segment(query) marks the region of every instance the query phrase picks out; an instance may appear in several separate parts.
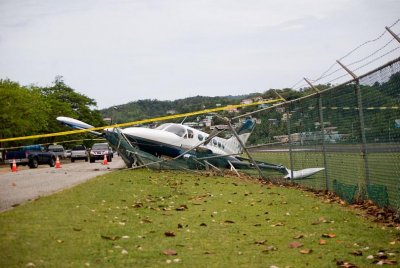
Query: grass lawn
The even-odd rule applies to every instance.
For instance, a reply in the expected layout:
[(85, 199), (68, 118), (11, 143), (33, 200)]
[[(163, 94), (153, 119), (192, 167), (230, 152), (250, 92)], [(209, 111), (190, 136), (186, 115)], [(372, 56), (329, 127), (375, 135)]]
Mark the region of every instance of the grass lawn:
[(86, 183), (51, 196), (45, 197), (0, 214), (0, 267), (173, 267), (337, 267), (337, 261), (349, 262), (361, 267), (376, 266), (378, 253), (400, 263), (400, 230), (376, 224), (362, 216), (360, 212), (315, 197), (310, 193), (283, 187), (263, 185), (252, 181), (226, 177), (210, 177), (178, 172), (154, 172), (146, 170), (123, 170), (98, 177)]

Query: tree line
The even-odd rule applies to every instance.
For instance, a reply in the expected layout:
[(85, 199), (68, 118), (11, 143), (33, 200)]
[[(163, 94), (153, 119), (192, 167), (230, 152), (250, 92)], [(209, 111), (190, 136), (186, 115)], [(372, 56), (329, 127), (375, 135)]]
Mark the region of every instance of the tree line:
[[(96, 105), (95, 100), (77, 92), (72, 88), (66, 84), (61, 76), (57, 76), (51, 86), (43, 87), (33, 86), (23, 86), (16, 82), (6, 79), (0, 79), (0, 138), (8, 138), (65, 131), (67, 129), (59, 123), (55, 118), (59, 116), (66, 116), (75, 118), (89, 123), (95, 125), (104, 125), (101, 113), (95, 109)], [(66, 139), (66, 137), (52, 137), (33, 140), (7, 142), (0, 145), (0, 147), (7, 147), (18, 146), (35, 143), (52, 143)], [(87, 134), (71, 135), (67, 139), (81, 139), (87, 136)]]

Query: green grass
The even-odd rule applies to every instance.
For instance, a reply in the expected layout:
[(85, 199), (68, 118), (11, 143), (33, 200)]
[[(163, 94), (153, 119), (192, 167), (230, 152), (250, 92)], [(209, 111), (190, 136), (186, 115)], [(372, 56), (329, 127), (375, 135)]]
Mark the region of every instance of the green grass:
[[(0, 267), (23, 267), (33, 265), (37, 267), (154, 267), (165, 266), (194, 267), (267, 267), (274, 265), (281, 267), (337, 267), (336, 260), (344, 260), (355, 264), (360, 267), (368, 267), (373, 262), (365, 257), (376, 254), (382, 249), (397, 255), (388, 257), (399, 261), (400, 230), (377, 225), (349, 208), (325, 202), (309, 193), (287, 188), (263, 185), (250, 181), (245, 181), (238, 178), (206, 177), (193, 174), (169, 172), (153, 172), (145, 170), (115, 172), (101, 176), (74, 188), (24, 205), (0, 214)], [(162, 254), (167, 248), (176, 251), (177, 255), (169, 256)], [(289, 244), (295, 241), (302, 243), (302, 248), (290, 248)], [(321, 238), (326, 233), (336, 234), (335, 238)], [(362, 251), (362, 257), (349, 254), (357, 250)], [(310, 254), (299, 253), (300, 249), (312, 249)], [(320, 238), (326, 240), (326, 245), (319, 245)], [(175, 236), (166, 236), (164, 232), (172, 232)]]
[[(368, 153), (368, 161), (370, 177), (370, 184), (383, 185), (387, 187), (387, 193), (390, 207), (394, 209), (400, 209), (400, 153), (393, 152), (389, 153)], [(329, 152), (327, 155), (327, 169), (329, 181), (329, 190), (333, 191), (333, 180), (352, 185), (366, 185), (365, 175), (364, 160), (359, 153), (351, 153)], [(322, 153), (314, 152), (293, 152), (294, 168), (295, 170), (313, 167), (324, 167), (324, 162)], [(290, 163), (289, 154), (285, 152), (273, 153), (252, 153), (253, 157), (258, 160), (274, 163), (280, 163), (290, 168)], [(325, 189), (326, 184), (324, 170), (314, 175), (309, 179), (296, 181), (304, 186), (316, 189)]]

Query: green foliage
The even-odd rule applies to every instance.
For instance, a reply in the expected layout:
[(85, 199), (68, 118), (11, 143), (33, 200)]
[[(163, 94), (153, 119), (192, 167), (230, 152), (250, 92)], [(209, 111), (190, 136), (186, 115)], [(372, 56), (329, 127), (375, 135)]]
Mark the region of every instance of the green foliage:
[(0, 138), (16, 137), (41, 133), (48, 128), (48, 114), (50, 111), (50, 107), (37, 89), (33, 88), (28, 88), (20, 86), (18, 83), (7, 80), (0, 80)]
[[(55, 80), (53, 86), (43, 88), (34, 86), (28, 87), (24, 87), (15, 82), (8, 80), (0, 80), (0, 120), (0, 138), (6, 138), (24, 136), (65, 131), (65, 128), (55, 119), (59, 116), (69, 116), (89, 123), (97, 126), (104, 125), (100, 112), (91, 108), (97, 105), (95, 101), (82, 94), (78, 93), (73, 89), (64, 83), (61, 76), (57, 76)], [(76, 139), (86, 137), (88, 134), (83, 134), (64, 137), (57, 137), (42, 139), (33, 142), (42, 143), (54, 142), (58, 140)], [(13, 142), (8, 142), (7, 146), (23, 145), (24, 144)], [(32, 143), (32, 140), (22, 142), (28, 144)]]
[(40, 90), (47, 103), (49, 103), (51, 114), (50, 122), (52, 130), (61, 131), (66, 129), (56, 121), (56, 117), (61, 116), (66, 116), (78, 119), (79, 120), (87, 122), (94, 125), (99, 125), (103, 124), (101, 115), (98, 111), (90, 109), (96, 105), (96, 101), (82, 94), (76, 92), (70, 87), (63, 82), (62, 77), (58, 76), (55, 80), (52, 87), (41, 88)]

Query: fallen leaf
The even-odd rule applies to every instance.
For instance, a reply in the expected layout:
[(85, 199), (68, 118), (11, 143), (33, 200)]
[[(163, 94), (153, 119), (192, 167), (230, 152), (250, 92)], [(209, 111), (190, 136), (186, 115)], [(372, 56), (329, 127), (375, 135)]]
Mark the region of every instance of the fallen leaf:
[(143, 203), (139, 202), (137, 202), (131, 206), (134, 208), (139, 208), (143, 206)]
[(379, 261), (375, 261), (372, 263), (379, 265), (396, 265), (397, 263), (397, 261), (395, 260), (384, 259)]
[(289, 245), (290, 248), (298, 248), (303, 246), (303, 244), (299, 242), (295, 241), (296, 242), (291, 242)]
[(181, 205), (177, 208), (175, 209), (178, 211), (183, 211), (188, 209), (187, 205)]
[(174, 232), (170, 231), (167, 231), (163, 234), (166, 234), (164, 235), (168, 237), (172, 237), (176, 236)]
[(326, 240), (322, 239), (319, 240), (319, 245), (326, 245)]
[(120, 239), (120, 237), (118, 236), (109, 236), (101, 235), (101, 238), (108, 240), (110, 240), (114, 241)]
[(323, 234), (322, 237), (329, 238), (335, 238), (336, 236), (336, 234), (330, 233), (325, 233), (327, 234)]
[(260, 245), (264, 245), (266, 241), (267, 240), (261, 240), (259, 241), (255, 241), (255, 244)]
[(339, 260), (335, 262), (337, 263), (336, 264), (341, 267), (348, 268), (357, 268), (357, 266), (351, 263), (340, 260)]
[(81, 231), (83, 229), (81, 228), (73, 227), (73, 230), (76, 231)]
[(301, 254), (308, 254), (312, 253), (313, 250), (311, 249), (303, 249), (299, 251)]
[(229, 223), (231, 224), (236, 223), (234, 221), (230, 220), (225, 220), (224, 223)]
[(163, 254), (168, 256), (177, 255), (177, 252), (175, 250), (171, 249), (166, 249), (168, 250), (165, 250), (162, 252)]
[(356, 250), (350, 253), (351, 254), (355, 256), (362, 256), (363, 254), (363, 252), (359, 250)]
[(205, 223), (201, 223), (200, 226), (207, 227), (207, 224)]
[(300, 239), (304, 237), (304, 235), (300, 234), (298, 235), (297, 235), (294, 237), (292, 238), (296, 239)]

